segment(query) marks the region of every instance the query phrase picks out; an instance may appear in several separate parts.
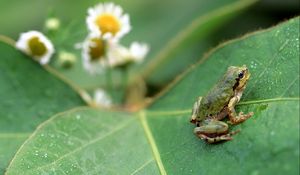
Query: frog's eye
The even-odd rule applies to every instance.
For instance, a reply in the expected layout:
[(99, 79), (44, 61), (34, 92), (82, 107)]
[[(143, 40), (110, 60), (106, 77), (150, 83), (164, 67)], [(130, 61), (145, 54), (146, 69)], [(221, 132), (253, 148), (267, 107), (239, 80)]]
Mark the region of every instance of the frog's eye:
[(240, 72), (238, 75), (239, 79), (243, 78), (244, 74), (244, 72)]

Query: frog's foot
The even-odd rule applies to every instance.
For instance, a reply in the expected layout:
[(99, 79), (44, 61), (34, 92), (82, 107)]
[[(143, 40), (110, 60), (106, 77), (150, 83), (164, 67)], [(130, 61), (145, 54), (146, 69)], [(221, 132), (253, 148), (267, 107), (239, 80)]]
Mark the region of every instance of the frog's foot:
[(230, 133), (218, 136), (212, 137), (210, 137), (204, 134), (200, 134), (196, 135), (201, 139), (204, 140), (209, 143), (216, 143), (222, 141), (228, 141), (233, 139), (232, 136), (233, 135), (239, 132), (239, 130), (231, 132)]
[(241, 112), (236, 116), (229, 114), (229, 116), (230, 122), (227, 123), (234, 124), (238, 124), (245, 121), (246, 120), (252, 116), (253, 116), (254, 113), (252, 112), (247, 113), (249, 114), (243, 114), (243, 112)]

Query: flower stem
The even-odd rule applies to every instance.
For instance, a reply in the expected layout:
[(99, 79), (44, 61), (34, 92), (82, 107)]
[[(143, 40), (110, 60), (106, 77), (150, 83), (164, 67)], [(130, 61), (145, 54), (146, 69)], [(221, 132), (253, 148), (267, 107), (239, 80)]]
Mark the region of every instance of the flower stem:
[(110, 93), (112, 97), (113, 100), (114, 98), (114, 90), (113, 92), (114, 88), (114, 87), (112, 79), (112, 73), (111, 68), (107, 68), (106, 75), (106, 82), (108, 86), (108, 90)]
[(115, 98), (114, 93), (114, 87), (112, 73), (112, 69), (109, 65), (109, 60), (108, 60), (109, 58), (107, 54), (108, 52), (107, 53), (108, 47), (108, 41), (104, 40), (103, 41), (104, 45), (105, 49), (104, 48), (105, 52), (104, 54), (106, 58), (107, 67), (106, 74), (106, 81), (108, 88), (108, 92), (110, 92), (112, 98), (112, 102)]
[(123, 90), (122, 101), (125, 105), (126, 101), (126, 95), (128, 82), (129, 70), (129, 66), (127, 65), (122, 67), (121, 66), (122, 80), (122, 84), (121, 86)]
[(127, 66), (122, 69), (123, 77), (123, 82), (122, 83), (124, 90), (126, 90), (128, 82), (128, 67)]

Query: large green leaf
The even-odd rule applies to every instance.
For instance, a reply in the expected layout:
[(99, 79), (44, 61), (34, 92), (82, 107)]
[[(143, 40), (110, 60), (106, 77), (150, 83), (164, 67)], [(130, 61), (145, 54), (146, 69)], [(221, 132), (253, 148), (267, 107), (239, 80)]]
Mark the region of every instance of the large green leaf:
[[(147, 120), (149, 124), (161, 155), (165, 168), (169, 174), (221, 174), (256, 174), (299, 174), (299, 168), (299, 17), (265, 31), (255, 33), (224, 44), (215, 49), (197, 65), (180, 81), (162, 97), (157, 100), (149, 109)], [(190, 109), (197, 97), (205, 94), (231, 65), (248, 65), (251, 77), (241, 102), (236, 110), (247, 112), (252, 111), (256, 114), (244, 123), (232, 128), (243, 130), (233, 138), (234, 140), (223, 144), (213, 145), (207, 145), (191, 134), (194, 126), (188, 124)]]
[(144, 136), (144, 132), (141, 126), (138, 122), (138, 118), (129, 113), (123, 112), (100, 111), (95, 109), (83, 108), (79, 108), (57, 115), (43, 124), (31, 137), (25, 144), (16, 157), (7, 174), (41, 174), (45, 173), (50, 174), (135, 174), (158, 174), (158, 170), (152, 156), (150, 146)]
[[(295, 18), (273, 28), (252, 34), (224, 44), (215, 49), (198, 64), (185, 73), (181, 80), (154, 102), (148, 109), (135, 113), (102, 111), (88, 108), (74, 110), (55, 116), (41, 125), (19, 150), (8, 169), (7, 174), (55, 174), (83, 174), (160, 174), (231, 174), (299, 174), (299, 27), (299, 18)], [(234, 140), (214, 145), (207, 144), (197, 138), (192, 132), (194, 126), (189, 123), (190, 110), (197, 97), (206, 93), (222, 75), (228, 66), (247, 64), (251, 72), (251, 78), (241, 103), (237, 106), (237, 110), (246, 112), (253, 111), (255, 115), (240, 125), (231, 127), (231, 130), (242, 129), (240, 133), (234, 136)]]
[(84, 103), (81, 99), (78, 94), (67, 85), (50, 74), (46, 71), (39, 64), (15, 49), (15, 48), (1, 41), (0, 46), (1, 59), (0, 60), (0, 94), (1, 98), (0, 105), (0, 172), (3, 172), (8, 163), (20, 145), (38, 125), (49, 117), (58, 112), (73, 108), (74, 106), (84, 105)]

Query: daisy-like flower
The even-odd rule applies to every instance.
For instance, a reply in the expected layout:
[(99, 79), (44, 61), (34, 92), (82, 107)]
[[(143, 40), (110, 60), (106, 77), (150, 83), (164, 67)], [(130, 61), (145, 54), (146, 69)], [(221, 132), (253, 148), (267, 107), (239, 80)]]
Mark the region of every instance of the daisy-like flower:
[(103, 107), (110, 107), (112, 105), (112, 101), (110, 97), (104, 90), (100, 89), (96, 89), (94, 93), (94, 102), (96, 106)]
[(123, 11), (121, 7), (112, 3), (101, 3), (91, 8), (88, 9), (88, 15), (86, 19), (87, 25), (89, 30), (93, 33), (95, 32), (100, 34), (104, 39), (112, 39), (117, 40), (129, 32), (131, 28), (129, 20), (129, 15), (127, 14), (123, 14)]
[(108, 49), (107, 43), (109, 43), (105, 41), (98, 35), (100, 34), (92, 33), (91, 33), (85, 40), (82, 45), (82, 51), (83, 65), (86, 70), (91, 74), (102, 73), (107, 61), (106, 56), (105, 58), (107, 47)]
[(33, 58), (33, 59), (37, 61), (41, 64), (47, 64), (50, 60), (50, 59), (54, 52), (55, 51), (53, 46), (50, 40), (45, 36), (41, 33), (37, 31), (28, 31), (30, 32), (22, 33), (20, 36), (17, 42), (16, 43), (16, 48), (22, 51)]
[(148, 45), (143, 43), (133, 42), (129, 48), (119, 45), (116, 45), (109, 50), (108, 55), (108, 64), (112, 67), (121, 67), (135, 62), (140, 63), (144, 60), (145, 57), (149, 50), (149, 49)]

